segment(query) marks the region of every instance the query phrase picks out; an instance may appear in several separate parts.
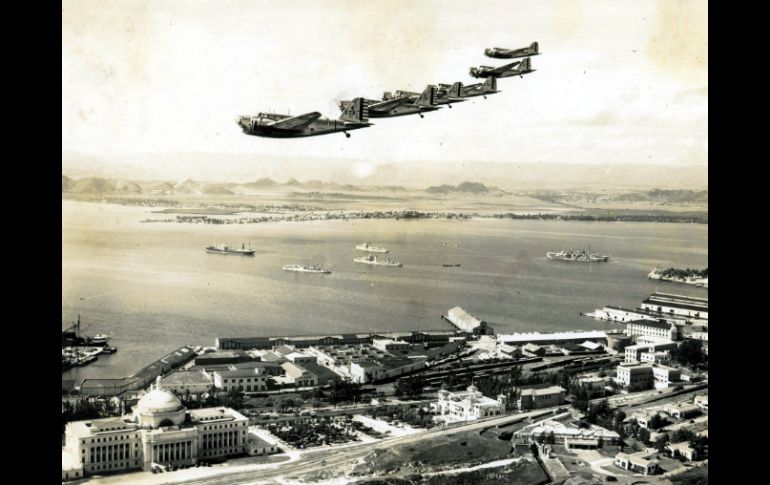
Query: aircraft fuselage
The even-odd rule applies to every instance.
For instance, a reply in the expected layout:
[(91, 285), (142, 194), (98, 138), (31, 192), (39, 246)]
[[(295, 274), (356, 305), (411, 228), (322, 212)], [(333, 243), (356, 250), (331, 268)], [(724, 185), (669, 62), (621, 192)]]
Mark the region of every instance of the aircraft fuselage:
[[(352, 130), (369, 127), (372, 124), (364, 122), (348, 122), (337, 120), (332, 120), (325, 118), (321, 118), (314, 121), (309, 125), (301, 129), (285, 129), (273, 128), (269, 124), (251, 123), (248, 118), (242, 119), (238, 123), (245, 134), (255, 136), (277, 138), (289, 138), (315, 136), (340, 132), (346, 132)], [(278, 120), (289, 115), (274, 115)]]

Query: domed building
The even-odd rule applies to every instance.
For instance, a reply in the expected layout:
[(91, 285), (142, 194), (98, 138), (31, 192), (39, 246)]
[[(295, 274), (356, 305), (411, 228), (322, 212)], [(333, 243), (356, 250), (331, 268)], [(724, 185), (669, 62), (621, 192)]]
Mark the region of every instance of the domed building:
[(136, 405), (133, 414), (136, 423), (141, 427), (147, 429), (156, 429), (162, 426), (170, 426), (183, 424), (186, 410), (179, 399), (172, 393), (158, 387), (153, 389), (140, 399)]
[(454, 422), (475, 420), (484, 417), (496, 415), (504, 413), (507, 407), (507, 396), (500, 394), (496, 400), (484, 396), (474, 384), (467, 388), (465, 392), (451, 392), (443, 389), (438, 392), (438, 401), (431, 404), (432, 409), (438, 414), (435, 419), (444, 421), (447, 423)]
[[(245, 454), (247, 450), (248, 419), (233, 409), (222, 407), (196, 409), (188, 411), (174, 394), (161, 388), (159, 376), (155, 385), (138, 401), (131, 414), (118, 417), (73, 422), (66, 424), (66, 445), (63, 450), (73, 462), (78, 464), (82, 475), (138, 469), (149, 470), (155, 465), (192, 465), (198, 460), (218, 459)], [(69, 465), (68, 473), (78, 472)]]

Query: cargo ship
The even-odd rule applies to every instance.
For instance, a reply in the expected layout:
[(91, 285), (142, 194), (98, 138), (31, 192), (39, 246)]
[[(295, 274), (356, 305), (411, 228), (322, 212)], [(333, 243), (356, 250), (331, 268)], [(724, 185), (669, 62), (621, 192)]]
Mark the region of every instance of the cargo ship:
[(367, 256), (358, 258), (354, 258), (354, 262), (356, 263), (372, 265), (388, 266), (397, 267), (403, 267), (402, 263), (394, 261), (387, 259), (381, 262), (376, 256), (372, 255)]
[(576, 251), (570, 250), (563, 250), (559, 252), (547, 252), (546, 256), (550, 260), (568, 261), (577, 262), (608, 262), (610, 258), (608, 255), (602, 255), (595, 253), (590, 253), (590, 246), (587, 250), (580, 250)]
[(226, 245), (210, 246), (206, 246), (205, 249), (208, 253), (223, 254), (228, 254), (250, 256), (254, 255), (255, 251), (249, 247), (248, 249), (245, 244), (242, 244), (241, 248), (234, 248)]
[(286, 265), (281, 268), (285, 271), (296, 272), (312, 273), (331, 274), (331, 271), (327, 269), (313, 265), (301, 265), (295, 264), (293, 265)]
[(373, 246), (368, 242), (365, 243), (356, 245), (356, 249), (359, 250), (371, 252), (382, 253), (387, 253), (390, 251), (387, 249), (375, 246)]

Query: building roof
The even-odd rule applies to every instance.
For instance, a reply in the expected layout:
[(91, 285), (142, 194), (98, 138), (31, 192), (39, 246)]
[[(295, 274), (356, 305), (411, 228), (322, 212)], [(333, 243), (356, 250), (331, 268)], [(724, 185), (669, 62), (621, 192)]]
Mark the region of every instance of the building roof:
[(183, 409), (182, 402), (171, 392), (160, 388), (156, 388), (151, 390), (140, 399), (134, 408), (135, 414), (154, 413), (162, 413), (176, 411)]
[(222, 419), (223, 420), (248, 420), (246, 417), (234, 409), (222, 407), (214, 407), (210, 408), (190, 409), (190, 416), (193, 421), (210, 421)]
[(534, 388), (522, 389), (520, 393), (521, 396), (530, 395), (534, 396), (547, 395), (565, 392), (565, 389), (559, 386), (550, 386), (543, 388)]
[(627, 322), (627, 327), (633, 325), (645, 326), (650, 327), (664, 329), (668, 330), (673, 325), (665, 321), (653, 320), (643, 319), (639, 319), (641, 320), (636, 320)]
[(206, 385), (211, 383), (210, 379), (199, 370), (178, 370), (162, 378), (162, 384), (165, 385), (174, 386), (188, 384), (186, 385), (202, 384)]
[(518, 344), (556, 341), (567, 340), (586, 340), (607, 339), (607, 333), (603, 331), (570, 331), (566, 332), (542, 333), (539, 332), (519, 333), (497, 336), (498, 342), (512, 344)]

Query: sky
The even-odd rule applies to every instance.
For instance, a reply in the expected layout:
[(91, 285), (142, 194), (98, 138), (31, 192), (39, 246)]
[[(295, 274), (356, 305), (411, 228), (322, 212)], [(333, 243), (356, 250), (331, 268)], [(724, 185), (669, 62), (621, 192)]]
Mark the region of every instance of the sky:
[[(352, 174), (369, 176), (379, 164), (478, 161), (517, 164), (537, 163), (695, 165), (708, 165), (708, 1), (448, 1), (208, 1), (62, 0), (62, 152), (93, 156), (108, 164), (131, 158), (139, 166), (157, 163), (157, 155), (193, 153), (295, 157), (350, 161)], [(361, 96), (378, 100), (384, 91), (400, 89), (422, 91), (427, 83), (480, 82), (467, 74), (471, 66), (498, 66), (510, 61), (484, 57), (486, 47), (522, 48), (537, 40), (542, 54), (532, 58), (533, 74), (498, 80), (499, 94), (469, 101), (425, 115), (372, 120), (376, 126), (351, 132), (350, 140), (339, 134), (296, 139), (272, 139), (244, 135), (234, 118), (266, 111), (296, 115), (317, 110), (330, 119), (340, 116), (336, 101)], [(216, 156), (194, 161), (215, 169)]]

